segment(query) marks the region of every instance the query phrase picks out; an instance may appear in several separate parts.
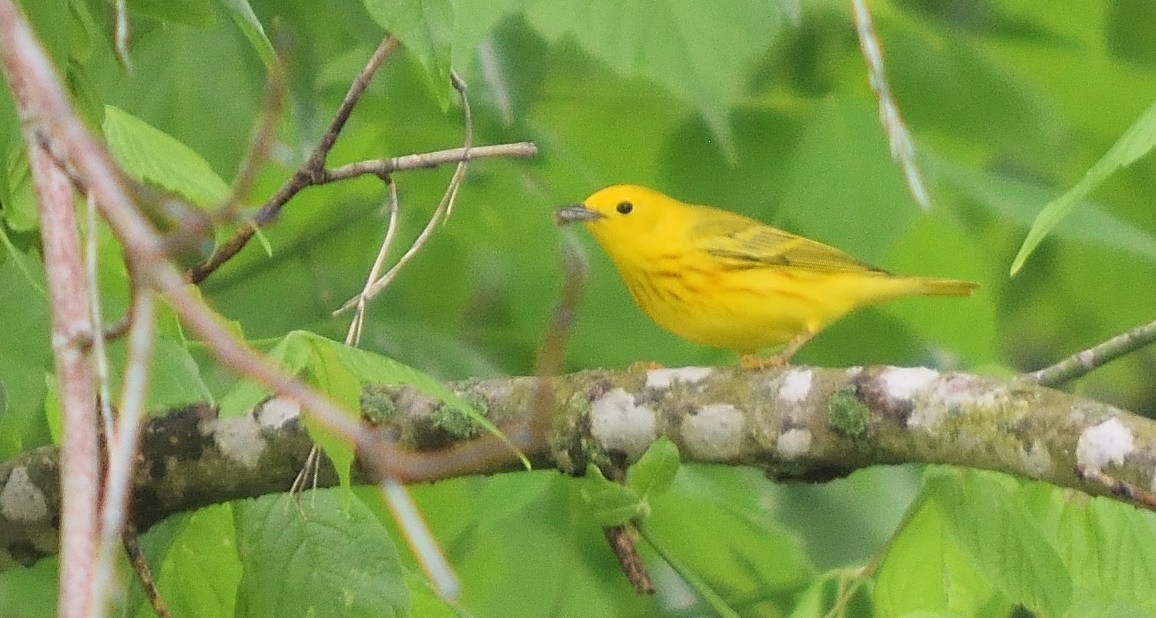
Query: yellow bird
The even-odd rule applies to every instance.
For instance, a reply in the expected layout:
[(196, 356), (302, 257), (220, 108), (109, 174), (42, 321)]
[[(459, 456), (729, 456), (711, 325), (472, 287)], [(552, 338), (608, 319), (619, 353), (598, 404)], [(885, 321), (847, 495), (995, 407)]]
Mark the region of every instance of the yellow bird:
[[(556, 213), (557, 224), (583, 222), (616, 267), (635, 302), (659, 327), (694, 343), (739, 352), (743, 367), (758, 368), (782, 365), (822, 328), (858, 308), (898, 298), (921, 295), (969, 296), (978, 285), (972, 282), (936, 278), (898, 276), (862, 263), (833, 247), (765, 225), (759, 221), (714, 207), (686, 204), (642, 186), (618, 185), (599, 190), (581, 203), (560, 208)], [(768, 359), (757, 356), (757, 351), (774, 346), (783, 346), (777, 355)]]

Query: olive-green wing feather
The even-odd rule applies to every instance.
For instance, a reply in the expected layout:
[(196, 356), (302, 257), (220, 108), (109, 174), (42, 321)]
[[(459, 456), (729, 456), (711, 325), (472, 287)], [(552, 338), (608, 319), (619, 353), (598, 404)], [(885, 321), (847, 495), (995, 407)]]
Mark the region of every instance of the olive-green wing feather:
[(707, 211), (695, 222), (690, 231), (691, 240), (698, 249), (722, 261), (727, 268), (746, 269), (773, 266), (804, 269), (817, 272), (847, 272), (876, 273), (882, 276), (889, 275), (886, 271), (862, 263), (833, 247), (765, 225), (755, 220), (723, 210), (709, 207), (699, 207)]

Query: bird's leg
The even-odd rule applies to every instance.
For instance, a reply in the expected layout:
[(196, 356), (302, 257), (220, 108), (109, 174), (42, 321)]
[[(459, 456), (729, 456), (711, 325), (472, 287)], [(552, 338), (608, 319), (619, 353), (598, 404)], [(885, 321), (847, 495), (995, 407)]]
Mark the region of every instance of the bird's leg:
[(741, 369), (754, 370), (764, 370), (788, 365), (791, 358), (807, 343), (812, 339), (815, 333), (810, 331), (805, 331), (791, 339), (776, 355), (769, 357), (762, 357), (756, 354), (745, 354), (740, 357), (739, 365)]

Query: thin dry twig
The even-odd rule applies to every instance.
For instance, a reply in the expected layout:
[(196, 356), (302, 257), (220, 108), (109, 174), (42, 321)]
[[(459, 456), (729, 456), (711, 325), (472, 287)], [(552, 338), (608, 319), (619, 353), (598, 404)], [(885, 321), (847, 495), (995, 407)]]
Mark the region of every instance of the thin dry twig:
[(92, 339), (92, 354), (95, 361), (100, 417), (106, 441), (113, 435), (113, 416), (110, 381), (110, 374), (105, 346), (106, 340), (103, 326), (102, 306), (98, 281), (97, 228), (96, 205), (89, 194), (86, 198), (85, 243), (85, 258), (88, 277), (88, 299), (91, 323), (98, 326)]
[(130, 521), (126, 523), (123, 535), (123, 544), (133, 569), (142, 585), (144, 591), (154, 612), (158, 618), (169, 618), (172, 617), (160, 594), (155, 581), (148, 566), (147, 561), (139, 542), (139, 534), (135, 525)]
[(387, 206), (387, 215), (388, 219), (386, 232), (361, 294), (357, 298), (356, 311), (345, 341), (346, 345), (353, 347), (359, 347), (364, 321), (365, 310), (368, 302), (371, 298), (369, 292), (373, 282), (379, 278), (396, 233), (399, 210), (399, 204), (396, 185), (391, 176), (385, 176), (383, 180), (387, 186), (388, 199)]
[(98, 554), (96, 585), (91, 607), (94, 615), (100, 615), (105, 612), (112, 582), (116, 574), (115, 556), (117, 547), (123, 538), (122, 532), (128, 519), (128, 506), (133, 484), (133, 472), (137, 458), (142, 420), (145, 415), (156, 323), (151, 292), (139, 279), (132, 292), (136, 297), (130, 319), (129, 338), (115, 432), (108, 436), (108, 462), (101, 511), (101, 542)]
[(1046, 368), (1025, 374), (1020, 377), (1045, 386), (1056, 386), (1081, 377), (1105, 364), (1150, 344), (1156, 341), (1156, 321), (1137, 327), (1093, 347), (1082, 351)]
[(894, 99), (886, 75), (881, 49), (869, 11), (864, 0), (850, 0), (856, 24), (856, 30), (862, 53), (868, 68), (869, 83), (878, 100), (880, 121), (888, 137), (892, 158), (898, 161), (902, 167), (906, 183), (911, 194), (922, 209), (926, 210), (930, 208), (929, 197), (916, 160), (913, 140)]
[(188, 280), (198, 284), (244, 247), (259, 228), (273, 222), (287, 202), (301, 190), (315, 183), (317, 178), (323, 171), (327, 157), (341, 131), (372, 78), (382, 64), (399, 46), (398, 40), (391, 36), (386, 36), (370, 58), (366, 65), (352, 83), (327, 130), (306, 161), (297, 171), (254, 215), (253, 224), (239, 227), (232, 238), (222, 245), (206, 260), (189, 271)]
[(458, 91), (463, 110), (464, 133), (461, 159), (458, 162), (446, 191), (426, 226), (408, 249), (386, 273), (375, 280), (357, 296), (351, 299), (333, 313), (337, 315), (369, 300), (381, 293), (394, 279), (397, 275), (424, 246), (437, 228), (447, 220), (451, 213), (457, 194), (466, 172), (468, 162), (472, 156), (473, 131), (471, 110), (466, 92), (466, 85), (455, 74), (451, 74), (453, 86)]
[(128, 48), (128, 42), (130, 35), (130, 25), (127, 8), (127, 0), (115, 0), (115, 18), (114, 47), (115, 53), (119, 61), (128, 73), (132, 73), (132, 63), (130, 54)]

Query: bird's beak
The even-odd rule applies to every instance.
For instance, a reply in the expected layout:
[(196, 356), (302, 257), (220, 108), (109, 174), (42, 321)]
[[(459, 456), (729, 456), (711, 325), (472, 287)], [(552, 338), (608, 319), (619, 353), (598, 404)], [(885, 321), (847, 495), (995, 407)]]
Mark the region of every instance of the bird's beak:
[(577, 222), (589, 222), (604, 218), (603, 214), (587, 208), (582, 204), (573, 204), (559, 208), (555, 213), (555, 222), (559, 226)]

